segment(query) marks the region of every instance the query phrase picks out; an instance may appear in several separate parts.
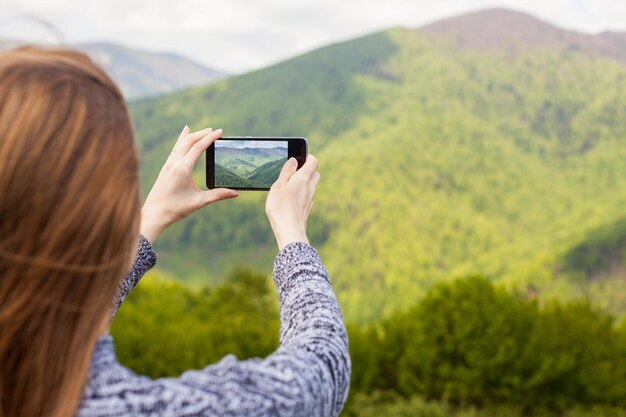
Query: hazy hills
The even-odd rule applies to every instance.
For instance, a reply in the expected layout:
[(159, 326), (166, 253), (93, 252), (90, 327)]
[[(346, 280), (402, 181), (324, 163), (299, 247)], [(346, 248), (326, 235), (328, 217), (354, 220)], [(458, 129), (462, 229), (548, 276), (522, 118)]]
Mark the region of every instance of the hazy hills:
[(215, 152), (215, 186), (221, 187), (269, 188), (276, 179), (282, 167), (286, 161), (287, 147), (263, 148), (254, 147), (240, 148), (228, 147), (227, 142), (222, 146), (216, 147)]
[(513, 55), (527, 49), (556, 48), (580, 52), (593, 57), (607, 57), (626, 62), (626, 33), (612, 32), (605, 32), (595, 35), (561, 29), (530, 15), (505, 9), (490, 9), (448, 19), (431, 24), (421, 29), (425, 33), (438, 37), (448, 38), (463, 48), (481, 51), (501, 50)]
[[(194, 86), (203, 85), (224, 78), (226, 74), (208, 67), (176, 54), (167, 52), (154, 52), (137, 49), (106, 42), (94, 42), (75, 45), (71, 46), (88, 54), (111, 75), (121, 87), (126, 97), (130, 100), (145, 97), (159, 95)], [(20, 46), (24, 43), (16, 40), (0, 39), (0, 51)]]
[[(494, 10), (467, 15), (421, 29), (394, 29), (323, 48), (263, 70), (221, 81), (215, 84), (133, 104), (132, 108), (143, 152), (143, 179), (146, 186), (152, 182), (182, 126), (224, 128), (227, 135), (295, 135), (308, 137), (310, 150), (320, 158), (322, 177), (311, 221), (311, 239), (326, 261), (347, 319), (367, 321), (414, 304), (434, 282), (477, 272), (521, 290), (537, 290), (540, 297), (588, 295), (615, 310), (624, 309), (626, 289), (619, 276), (625, 231), (612, 227), (625, 217), (626, 187), (623, 164), (626, 153), (626, 67), (618, 56), (541, 40), (575, 36), (524, 14)], [(223, 202), (210, 207), (167, 231), (159, 243), (160, 267), (182, 280), (201, 282), (219, 280), (234, 264), (247, 264), (269, 272), (276, 249), (263, 210), (264, 193), (248, 193), (234, 201)], [(610, 269), (601, 255), (573, 263), (589, 246), (602, 255), (607, 241), (613, 243)], [(500, 41), (483, 48), (481, 32)], [(204, 174), (203, 165), (196, 173), (200, 184)], [(618, 52), (620, 35), (597, 35), (615, 38)]]
[(121, 86), (127, 97), (131, 99), (162, 94), (189, 87), (201, 85), (224, 78), (226, 74), (174, 53), (164, 52), (153, 52), (126, 47), (111, 43), (100, 42), (79, 44), (77, 48), (89, 54), (92, 58), (106, 69)]
[(287, 148), (233, 148), (224, 146), (217, 148), (215, 154), (216, 162), (235, 173), (242, 175), (247, 175), (258, 168), (262, 165), (280, 158), (284, 158), (287, 153)]

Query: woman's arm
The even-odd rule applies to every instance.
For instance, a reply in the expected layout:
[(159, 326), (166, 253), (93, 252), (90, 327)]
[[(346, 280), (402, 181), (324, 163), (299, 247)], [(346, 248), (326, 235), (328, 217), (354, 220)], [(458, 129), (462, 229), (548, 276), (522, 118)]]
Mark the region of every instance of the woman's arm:
[(328, 278), (328, 274), (315, 250), (306, 243), (294, 242), (282, 249), (275, 260), (273, 276), (280, 303), (280, 347), (265, 359), (257, 358), (241, 361), (232, 355), (226, 356), (218, 363), (199, 370), (185, 372), (180, 378), (163, 378), (155, 380), (135, 374), (116, 363), (111, 336), (101, 339), (96, 347), (90, 377), (78, 416), (107, 417), (112, 415), (159, 416), (179, 415), (201, 417), (218, 416), (263, 417), (335, 417), (339, 415), (347, 397), (351, 369), (347, 335), (340, 309)]
[[(280, 304), (280, 347), (267, 358), (239, 361), (231, 354), (218, 363), (197, 371), (188, 371), (180, 377), (151, 380), (109, 363), (104, 366), (100, 376), (90, 380), (89, 390), (100, 391), (99, 387), (106, 387), (106, 396), (94, 395), (97, 404), (118, 404), (120, 394), (126, 399), (130, 394), (134, 401), (124, 402), (127, 411), (140, 415), (148, 414), (209, 416), (218, 415), (247, 416), (338, 416), (347, 397), (351, 370), (347, 334), (340, 309), (326, 270), (317, 253), (308, 243), (305, 226), (313, 204), (313, 195), (320, 177), (316, 158), (310, 154), (304, 166), (298, 171), (295, 159), (288, 160), (268, 195), (266, 210), (280, 250), (274, 265), (274, 277)], [(201, 154), (222, 132), (192, 139), (186, 127), (149, 196), (143, 211), (142, 231), (152, 242), (166, 226), (211, 202), (238, 195), (230, 190), (200, 191), (191, 181), (191, 169)], [(186, 204), (176, 207), (181, 200), (173, 197), (178, 194)], [(137, 280), (129, 277), (129, 290)]]
[(278, 179), (269, 192), (266, 205), (266, 211), (280, 250), (275, 260), (273, 277), (277, 288), (280, 306), (280, 348), (266, 359), (255, 359), (238, 362), (234, 356), (228, 356), (219, 363), (199, 371), (187, 372), (178, 380), (172, 380), (172, 384), (182, 383), (206, 395), (205, 407), (199, 415), (274, 416), (338, 416), (347, 397), (351, 370), (347, 334), (340, 309), (326, 270), (317, 253), (308, 243), (306, 232), (307, 219), (313, 204), (313, 196), (320, 178), (317, 159), (310, 154), (303, 167), (298, 171), (295, 159), (290, 159), (283, 168)]
[(112, 321), (123, 301), (128, 294), (138, 283), (144, 274), (156, 264), (157, 257), (156, 253), (153, 249), (151, 243), (142, 235), (140, 235), (134, 262), (130, 270), (123, 280), (120, 283), (116, 291), (110, 312), (111, 319)]
[(286, 246), (276, 257), (273, 276), (278, 292), (280, 307), (280, 347), (267, 358), (238, 361), (234, 355), (227, 356), (218, 363), (199, 371), (188, 371), (177, 379), (164, 379), (156, 381), (164, 388), (163, 395), (172, 395), (172, 400), (164, 411), (183, 415), (187, 413), (202, 416), (224, 415), (241, 416), (327, 417), (339, 415), (348, 394), (351, 366), (348, 350), (348, 339), (341, 312), (328, 277), (328, 273), (315, 250), (306, 243), (296, 242)]
[(145, 273), (155, 265), (157, 256), (152, 247), (163, 230), (175, 222), (186, 217), (195, 211), (213, 202), (239, 196), (234, 190), (220, 188), (207, 191), (201, 190), (193, 181), (192, 173), (195, 165), (202, 154), (208, 146), (220, 137), (222, 133), (221, 129), (214, 131), (209, 128), (196, 132), (190, 132), (190, 128), (185, 125), (173, 149), (161, 170), (146, 200), (141, 213), (140, 237), (135, 260), (129, 272), (121, 282), (116, 292), (110, 311), (111, 320), (113, 319), (125, 297), (134, 288)]

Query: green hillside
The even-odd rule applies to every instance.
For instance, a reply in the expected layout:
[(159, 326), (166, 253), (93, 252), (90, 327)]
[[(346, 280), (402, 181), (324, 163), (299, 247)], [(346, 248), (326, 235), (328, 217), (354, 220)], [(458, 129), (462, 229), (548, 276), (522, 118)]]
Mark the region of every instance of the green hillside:
[(225, 144), (217, 148), (215, 155), (215, 161), (237, 175), (246, 176), (251, 174), (254, 170), (262, 165), (287, 155), (287, 148), (275, 149), (253, 148), (237, 149), (239, 148), (230, 148)]
[(220, 165), (216, 163), (215, 168), (215, 187), (242, 187), (246, 188), (261, 187), (263, 184), (257, 181), (246, 178), (236, 174)]
[[(605, 58), (592, 59), (577, 50), (550, 48), (520, 50), (513, 54), (462, 49), (444, 39), (430, 37), (417, 30), (394, 29), (321, 49), (260, 71), (236, 77), (208, 86), (135, 103), (131, 106), (142, 149), (144, 186), (151, 184), (182, 126), (224, 128), (226, 135), (307, 136), (311, 152), (320, 159), (322, 176), (311, 220), (311, 241), (320, 251), (328, 267), (348, 321), (369, 321), (414, 305), (435, 282), (478, 273), (511, 286), (564, 297), (588, 295), (615, 309), (623, 308), (626, 289), (614, 286), (617, 277), (609, 272), (590, 282), (568, 272), (577, 247), (595, 233), (602, 233), (626, 215), (626, 177), (624, 172), (626, 125), (626, 66)], [(159, 243), (160, 267), (182, 280), (193, 282), (216, 282), (238, 263), (269, 272), (276, 249), (263, 208), (265, 193), (249, 193), (237, 199), (214, 205), (167, 231)], [(205, 166), (199, 163), (197, 177), (201, 184)]]
[(275, 182), (279, 175), (282, 168), (286, 162), (288, 158), (283, 158), (278, 160), (269, 162), (262, 165), (257, 168), (247, 176), (248, 179), (256, 181), (262, 184), (270, 186)]
[(223, 158), (219, 161), (215, 161), (220, 164), (219, 165), (228, 170), (232, 173), (237, 175), (244, 176), (255, 169), (255, 165), (252, 164), (242, 159), (238, 158)]

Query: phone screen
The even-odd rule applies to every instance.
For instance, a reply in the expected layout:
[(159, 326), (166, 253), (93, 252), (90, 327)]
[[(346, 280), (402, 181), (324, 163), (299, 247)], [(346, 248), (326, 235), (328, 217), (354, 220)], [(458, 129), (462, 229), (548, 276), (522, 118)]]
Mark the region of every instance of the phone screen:
[(288, 140), (265, 140), (261, 141), (249, 140), (216, 140), (215, 145), (215, 187), (261, 189), (268, 189), (276, 181), (281, 170), (288, 158)]

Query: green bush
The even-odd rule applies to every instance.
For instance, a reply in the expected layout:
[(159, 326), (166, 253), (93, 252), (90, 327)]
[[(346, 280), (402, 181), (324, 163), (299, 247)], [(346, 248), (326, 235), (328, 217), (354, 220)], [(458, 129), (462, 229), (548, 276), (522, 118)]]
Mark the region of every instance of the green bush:
[(575, 406), (624, 406), (626, 397), (626, 332), (615, 327), (611, 316), (585, 302), (575, 302), (568, 304), (551, 303), (541, 309), (536, 303), (497, 288), (483, 277), (472, 277), (434, 287), (420, 303), (408, 312), (396, 314), (381, 324), (372, 326), (350, 327), (351, 353), (354, 365), (352, 387), (353, 392), (371, 393), (376, 390), (386, 390), (399, 393), (406, 397), (418, 395), (428, 400), (444, 401), (456, 406), (492, 407), (509, 404), (525, 412), (561, 412)]
[[(429, 401), (417, 396), (406, 398), (387, 392), (375, 392), (367, 395), (360, 393), (353, 396), (341, 415), (343, 417), (532, 417), (552, 417), (556, 414), (546, 412), (530, 413), (521, 411), (519, 407), (508, 405), (486, 408), (468, 407), (460, 408), (441, 401)], [(562, 417), (626, 417), (626, 410), (622, 408), (595, 406), (597, 407), (586, 408), (576, 407), (558, 415)]]
[(241, 358), (267, 355), (277, 348), (279, 323), (275, 290), (270, 290), (267, 276), (240, 269), (233, 272), (224, 284), (211, 288), (193, 290), (180, 284), (153, 276), (145, 280), (128, 297), (114, 321), (112, 328), (120, 361), (138, 372), (154, 377), (175, 376), (188, 369), (197, 369), (219, 360), (224, 356), (231, 353)]
[(562, 410), (577, 405), (605, 404), (610, 405), (626, 405), (626, 358), (624, 346), (610, 316), (585, 302), (575, 302), (567, 305), (552, 303), (542, 310), (533, 333), (525, 345), (525, 353), (519, 358), (533, 371), (523, 385), (524, 401), (529, 408), (535, 405), (542, 405), (553, 410)]
[(531, 337), (538, 313), (536, 305), (497, 289), (485, 278), (474, 277), (449, 284), (436, 286), (415, 309), (405, 316), (406, 324), (401, 327), (405, 337), (404, 351), (398, 362), (398, 391), (406, 395), (418, 393), (430, 398), (438, 398), (462, 405), (471, 404), (480, 406), (506, 402), (517, 403), (523, 400), (523, 385), (531, 371), (520, 358), (524, 355), (525, 342)]

